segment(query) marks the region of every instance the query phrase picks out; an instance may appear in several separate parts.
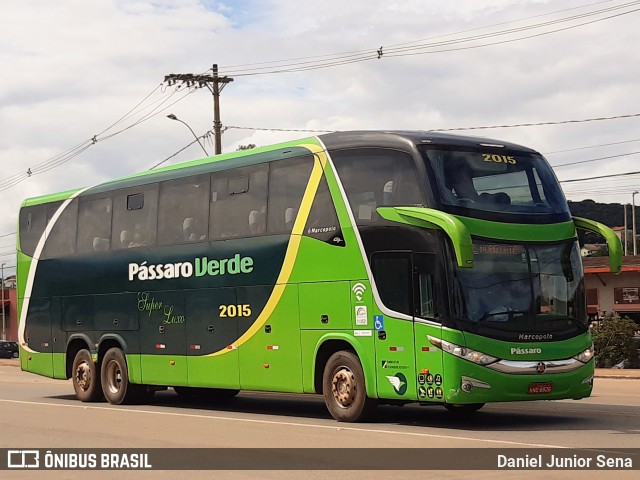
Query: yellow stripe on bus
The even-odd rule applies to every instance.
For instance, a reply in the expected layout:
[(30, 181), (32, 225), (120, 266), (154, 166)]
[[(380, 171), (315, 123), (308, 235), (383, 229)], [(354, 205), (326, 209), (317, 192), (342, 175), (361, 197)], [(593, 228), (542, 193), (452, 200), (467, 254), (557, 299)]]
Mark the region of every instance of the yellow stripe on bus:
[(315, 159), (313, 169), (302, 199), (299, 211), (294, 224), (281, 270), (277, 279), (276, 284), (264, 308), (256, 320), (247, 331), (229, 346), (205, 356), (218, 356), (232, 351), (243, 344), (259, 331), (270, 317), (280, 301), (292, 272), (299, 248), (302, 234), (310, 213), (312, 204), (322, 177), (323, 171), (328, 159), (322, 148), (316, 145), (299, 145), (313, 152)]

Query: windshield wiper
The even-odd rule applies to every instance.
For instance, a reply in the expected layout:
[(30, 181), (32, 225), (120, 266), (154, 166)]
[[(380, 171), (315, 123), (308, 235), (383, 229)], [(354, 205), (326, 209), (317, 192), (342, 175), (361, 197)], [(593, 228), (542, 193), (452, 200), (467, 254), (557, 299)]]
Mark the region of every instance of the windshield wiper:
[(572, 317), (564, 315), (558, 315), (553, 317), (545, 318), (537, 318), (536, 321), (542, 323), (547, 323), (561, 321), (566, 321), (566, 320), (576, 323), (574, 322), (581, 323), (574, 317)]
[[(530, 313), (527, 311), (507, 310), (502, 312), (488, 313), (478, 320), (481, 323), (486, 321), (499, 322), (510, 321), (517, 315), (526, 315)], [(488, 320), (492, 317), (499, 316), (504, 316), (508, 316), (506, 320), (498, 320), (500, 319), (492, 320)]]

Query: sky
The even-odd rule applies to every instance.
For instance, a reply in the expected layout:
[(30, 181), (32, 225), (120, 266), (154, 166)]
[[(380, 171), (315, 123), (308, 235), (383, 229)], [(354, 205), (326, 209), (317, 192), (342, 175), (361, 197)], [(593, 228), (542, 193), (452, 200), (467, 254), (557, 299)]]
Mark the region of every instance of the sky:
[[(325, 131), (367, 129), (449, 130), (522, 144), (542, 152), (554, 168), (568, 199), (629, 203), (640, 186), (640, 174), (573, 182), (567, 180), (640, 171), (640, 1), (552, 0), (385, 0), (325, 0), (319, 3), (296, 0), (58, 0), (0, 1), (0, 205), (0, 261), (10, 275), (16, 262), (13, 250), (19, 206), (25, 198), (86, 186), (148, 169), (157, 164), (169, 165), (205, 156), (187, 126), (166, 117), (171, 112), (202, 136), (214, 124), (211, 92), (164, 83), (165, 75), (182, 73), (205, 74), (216, 63), (221, 74), (234, 78), (222, 91), (223, 153), (247, 144), (268, 145)], [(211, 138), (204, 138), (204, 148), (213, 153)]]

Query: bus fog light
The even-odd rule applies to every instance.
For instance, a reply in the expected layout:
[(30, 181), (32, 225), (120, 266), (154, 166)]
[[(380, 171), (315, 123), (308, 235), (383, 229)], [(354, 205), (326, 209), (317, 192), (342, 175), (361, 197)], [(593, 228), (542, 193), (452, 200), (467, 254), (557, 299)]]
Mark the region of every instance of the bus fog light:
[(466, 393), (470, 393), (474, 387), (477, 388), (490, 389), (491, 385), (487, 383), (480, 380), (469, 377), (462, 376), (461, 379), (461, 390)]
[(593, 376), (590, 376), (586, 378), (580, 383), (585, 384), (587, 384), (591, 386), (593, 386), (593, 382), (594, 378)]

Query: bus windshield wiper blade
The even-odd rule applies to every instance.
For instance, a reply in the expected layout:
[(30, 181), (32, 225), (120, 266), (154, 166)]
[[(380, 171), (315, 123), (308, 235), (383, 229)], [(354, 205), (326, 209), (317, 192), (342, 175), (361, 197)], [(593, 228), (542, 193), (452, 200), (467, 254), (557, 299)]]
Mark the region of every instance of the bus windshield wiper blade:
[(505, 315), (507, 316), (507, 322), (513, 319), (515, 315), (525, 315), (530, 313), (527, 311), (510, 310), (506, 310), (501, 312), (489, 313), (479, 319), (480, 323), (487, 321), (498, 322), (503, 322), (503, 320), (490, 320), (490, 317)]

